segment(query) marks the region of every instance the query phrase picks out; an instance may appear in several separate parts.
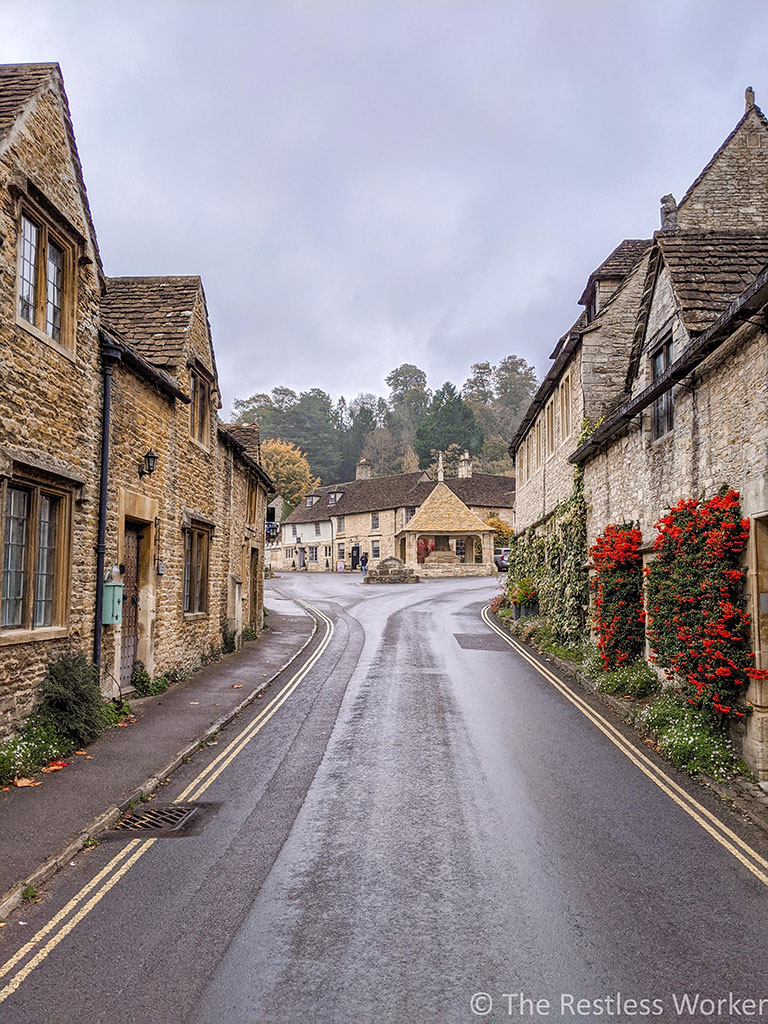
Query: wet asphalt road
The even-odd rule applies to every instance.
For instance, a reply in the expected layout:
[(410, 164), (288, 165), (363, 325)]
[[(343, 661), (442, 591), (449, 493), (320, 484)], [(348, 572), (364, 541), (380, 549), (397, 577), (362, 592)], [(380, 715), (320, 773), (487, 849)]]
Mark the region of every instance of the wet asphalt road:
[[(286, 576), (274, 584), (284, 593), (303, 597), (332, 618), (335, 631), (326, 652), (289, 699), (203, 794), (210, 806), (194, 835), (157, 840), (70, 932), (65, 918), (45, 939), (62, 938), (0, 1006), (0, 1024), (466, 1024), (471, 1021), (746, 1020), (744, 1016), (675, 1013), (674, 995), (768, 997), (767, 889), (645, 776), (539, 674), (486, 628), (478, 614), (497, 584), (486, 580), (436, 582), (410, 587), (363, 587), (355, 577)], [(59, 876), (42, 902), (15, 916), (0, 938), (0, 963), (45, 923), (122, 849), (125, 840), (104, 841)], [(218, 752), (212, 747), (175, 773), (161, 800), (173, 800)], [(615, 997), (648, 1000), (648, 1012), (599, 1013), (574, 1000)], [(472, 994), (486, 993), (494, 1007), (474, 1015)], [(219, 750), (249, 721), (247, 716), (219, 738)]]

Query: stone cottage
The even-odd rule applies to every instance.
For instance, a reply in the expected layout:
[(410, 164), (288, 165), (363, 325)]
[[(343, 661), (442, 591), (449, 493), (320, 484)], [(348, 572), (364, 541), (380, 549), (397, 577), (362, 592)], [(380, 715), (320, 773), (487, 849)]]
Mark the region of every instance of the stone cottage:
[[(454, 575), (476, 575), (481, 564), (490, 572), (493, 567), (492, 541), (482, 538), (488, 531), (485, 521), (493, 515), (514, 526), (515, 479), (511, 477), (473, 473), (470, 456), (466, 453), (460, 460), (457, 478), (445, 479), (442, 470), (438, 470), (438, 480), (432, 480), (425, 471), (373, 478), (370, 466), (364, 458), (358, 463), (355, 481), (317, 487), (282, 523), (282, 554), (273, 556), (274, 568), (316, 571), (357, 570), (363, 553), (368, 554), (371, 569), (383, 558), (397, 556), (419, 568), (420, 575), (426, 562), (437, 546), (453, 554)], [(406, 537), (410, 523), (438, 485), (449, 491), (466, 511), (462, 531), (450, 537), (437, 539), (444, 531), (422, 531), (413, 550)]]
[[(104, 275), (60, 69), (57, 64), (0, 65), (0, 734), (19, 724), (34, 705), (37, 688), (50, 662), (65, 654), (82, 653), (97, 662), (105, 695), (126, 689), (137, 658), (155, 673), (194, 664), (243, 625), (260, 626), (266, 477), (258, 462), (258, 433), (217, 423), (218, 386), (203, 291), (199, 278), (107, 279)], [(103, 577), (124, 584), (123, 621), (103, 626)]]
[[(588, 308), (560, 350), (573, 343), (573, 356), (552, 374), (511, 445), (518, 465), (517, 531), (540, 527), (566, 494), (575, 466), (582, 466), (588, 510), (587, 531), (590, 544), (610, 523), (639, 522), (644, 540), (646, 561), (652, 557), (653, 524), (678, 499), (713, 495), (725, 483), (741, 493), (742, 514), (751, 518), (748, 601), (758, 667), (768, 668), (768, 470), (765, 454), (768, 443), (768, 358), (768, 123), (748, 90), (744, 115), (678, 204), (671, 195), (663, 196), (661, 227), (650, 242), (637, 243), (634, 262), (604, 302), (588, 288), (582, 298)], [(747, 697), (752, 709), (742, 738), (744, 755), (760, 778), (768, 781), (768, 686), (760, 680), (752, 682)], [(570, 372), (577, 415), (586, 415), (592, 429), (579, 439), (573, 429), (565, 446), (548, 446), (549, 410), (565, 373)], [(541, 457), (529, 460), (530, 445), (540, 447)], [(554, 412), (555, 438), (560, 437)]]

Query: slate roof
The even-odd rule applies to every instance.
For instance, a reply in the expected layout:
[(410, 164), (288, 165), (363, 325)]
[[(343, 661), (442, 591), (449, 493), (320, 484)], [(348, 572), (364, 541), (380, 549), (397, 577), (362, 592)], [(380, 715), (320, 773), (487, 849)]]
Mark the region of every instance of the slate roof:
[(590, 274), (587, 284), (579, 301), (580, 304), (585, 304), (587, 300), (587, 295), (593, 282), (597, 280), (606, 279), (623, 280), (652, 244), (653, 239), (625, 239), (615, 248), (597, 269)]
[(693, 333), (706, 330), (754, 280), (768, 263), (768, 234), (727, 234), (682, 232), (678, 233), (659, 233), (656, 240), (670, 275), (685, 327)]
[(239, 443), (248, 455), (259, 463), (261, 458), (260, 438), (258, 424), (222, 424), (222, 429)]
[(185, 342), (192, 320), (194, 308), (202, 287), (200, 276), (167, 276), (163, 277), (124, 277), (107, 279), (105, 292), (101, 301), (101, 318), (105, 328), (117, 330), (148, 361), (157, 366), (175, 366), (181, 361)]
[(103, 277), (103, 268), (96, 233), (91, 214), (82, 168), (77, 147), (71, 115), (59, 63), (45, 63), (15, 64), (0, 64), (0, 139), (8, 134), (28, 103), (43, 87), (46, 83), (54, 79), (61, 96), (64, 122), (71, 148), (72, 156), (79, 187), (81, 191), (86, 216), (99, 272)]
[[(344, 515), (422, 505), (438, 484), (427, 478), (423, 472), (407, 474), (353, 481), (318, 487), (312, 493), (318, 499), (310, 509), (304, 500), (284, 522), (297, 524), (324, 521), (332, 515)], [(450, 478), (444, 484), (466, 504), (492, 508), (514, 508), (514, 478), (485, 474), (475, 474), (470, 478)], [(333, 491), (343, 494), (335, 505), (329, 505), (328, 497)]]
[(490, 529), (480, 518), (467, 507), (446, 483), (437, 483), (426, 498), (418, 511), (404, 527), (404, 532), (471, 532), (486, 531)]

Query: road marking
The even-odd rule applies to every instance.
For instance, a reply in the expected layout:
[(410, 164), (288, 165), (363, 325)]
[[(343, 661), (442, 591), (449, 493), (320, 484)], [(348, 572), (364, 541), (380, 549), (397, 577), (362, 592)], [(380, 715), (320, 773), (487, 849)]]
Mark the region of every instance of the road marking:
[(768, 880), (768, 862), (715, 815), (697, 801), (633, 744), (603, 716), (561, 682), (556, 675), (536, 660), (526, 649), (491, 620), (489, 607), (482, 608), (481, 616), (487, 625), (498, 634), (525, 660), (531, 665), (604, 734), (618, 749), (722, 846), (726, 849), (767, 887)]
[[(12, 995), (31, 973), (105, 896), (158, 839), (133, 839), (49, 921), (0, 968), (0, 979), (31, 953), (57, 926), (62, 925), (53, 936), (11, 979), (0, 991), (0, 1004)], [(325, 624), (325, 634), (313, 654), (248, 726), (208, 765), (199, 774), (173, 802), (183, 802), (193, 792), (191, 799), (198, 799), (283, 705), (300, 684), (328, 647), (335, 630), (332, 620), (318, 609), (302, 601), (296, 601)], [(101, 888), (65, 923), (61, 924), (92, 890), (102, 882)]]

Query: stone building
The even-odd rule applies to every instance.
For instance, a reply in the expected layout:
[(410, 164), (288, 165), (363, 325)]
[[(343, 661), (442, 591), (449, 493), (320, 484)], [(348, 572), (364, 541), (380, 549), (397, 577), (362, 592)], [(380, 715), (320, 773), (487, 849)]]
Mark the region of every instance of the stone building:
[[(557, 473), (546, 473), (546, 460), (527, 476), (527, 443), (554, 392), (554, 383), (512, 442), (518, 465), (517, 530), (539, 525), (565, 494), (564, 470), (582, 466), (588, 509), (587, 533), (590, 544), (610, 523), (637, 521), (643, 534), (646, 560), (650, 559), (656, 520), (680, 498), (711, 496), (725, 483), (741, 493), (742, 514), (751, 518), (748, 600), (758, 666), (768, 669), (768, 543), (768, 356), (768, 123), (748, 90), (745, 114), (677, 205), (669, 194), (662, 199), (662, 225), (605, 304), (587, 312), (579, 327), (570, 371), (576, 378), (577, 408), (589, 417), (593, 431), (579, 443), (573, 431), (557, 462)], [(747, 697), (753, 711), (740, 738), (745, 758), (761, 779), (768, 780), (768, 688), (764, 681), (752, 681)]]
[[(82, 653), (98, 662), (105, 695), (126, 689), (137, 658), (153, 673), (192, 667), (245, 623), (260, 627), (266, 476), (259, 466), (257, 431), (217, 423), (218, 384), (203, 291), (199, 278), (108, 279), (104, 276), (60, 70), (57, 64), (0, 65), (0, 733), (16, 726), (33, 707), (38, 686), (50, 662), (65, 654)], [(121, 622), (102, 626), (104, 591), (98, 584), (105, 574), (126, 586)]]
[[(372, 476), (369, 464), (362, 458), (358, 464), (355, 481), (317, 487), (294, 512), (284, 520), (282, 530), (282, 554), (273, 556), (273, 567), (285, 569), (306, 569), (310, 571), (356, 570), (364, 552), (368, 554), (370, 568), (386, 557), (396, 556), (419, 566), (419, 572), (436, 545), (435, 535), (425, 533), (415, 552), (406, 551), (404, 530), (439, 484), (452, 493), (473, 517), (471, 535), (480, 538), (488, 516), (494, 515), (514, 526), (515, 479), (510, 477), (473, 473), (470, 457), (466, 454), (460, 462), (458, 478), (444, 479), (441, 471), (436, 482), (424, 471), (377, 478)], [(463, 535), (450, 538), (450, 550), (457, 558), (455, 575), (475, 574), (475, 546), (466, 542), (468, 533), (465, 529)], [(483, 563), (487, 554), (480, 543)]]

